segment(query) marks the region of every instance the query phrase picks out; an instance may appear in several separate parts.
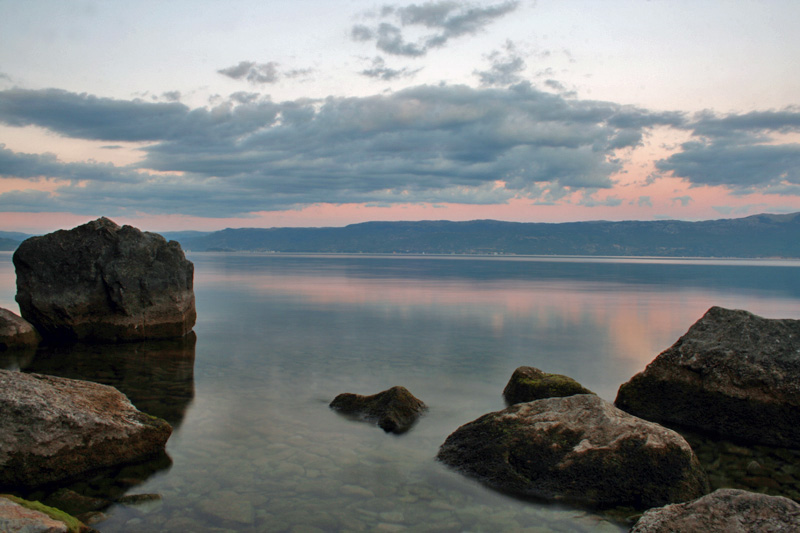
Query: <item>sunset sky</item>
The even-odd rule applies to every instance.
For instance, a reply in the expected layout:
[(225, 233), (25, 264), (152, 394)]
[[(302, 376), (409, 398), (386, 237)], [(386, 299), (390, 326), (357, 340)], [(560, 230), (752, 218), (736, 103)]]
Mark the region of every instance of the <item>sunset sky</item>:
[(101, 215), (151, 231), (287, 226), (338, 226), (370, 220), (477, 219), (542, 222), (593, 220), (714, 219), (800, 211), (800, 2), (793, 0), (583, 0), (432, 1), (415, 3), (350, 0), (166, 1), (0, 0), (0, 230), (36, 233), (71, 227)]

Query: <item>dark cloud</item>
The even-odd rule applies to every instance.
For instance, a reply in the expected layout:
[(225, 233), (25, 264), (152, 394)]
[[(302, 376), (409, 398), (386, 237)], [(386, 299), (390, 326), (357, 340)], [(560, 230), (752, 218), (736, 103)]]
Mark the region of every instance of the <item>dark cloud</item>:
[(800, 133), (800, 111), (792, 108), (779, 111), (764, 111), (718, 116), (708, 112), (701, 113), (684, 126), (693, 132), (694, 138), (680, 146), (679, 151), (667, 158), (656, 162), (656, 168), (661, 172), (687, 179), (693, 185), (723, 186), (741, 193), (759, 191), (764, 193), (785, 194), (797, 194), (800, 187), (800, 144), (793, 142), (783, 142), (775, 135), (795, 133)]
[(521, 74), (526, 67), (525, 61), (513, 43), (509, 41), (504, 45), (504, 51), (493, 51), (487, 58), (490, 62), (490, 66), (488, 70), (480, 71), (477, 70), (473, 73), (478, 76), (482, 86), (506, 86), (515, 84), (521, 82), (523, 78)]
[(118, 214), (143, 213), (170, 213), (217, 217), (244, 216), (255, 211), (292, 208), (321, 202), (342, 203), (503, 203), (514, 197), (550, 203), (574, 191), (608, 189), (622, 164), (615, 156), (615, 150), (637, 145), (649, 128), (667, 124), (689, 127), (680, 113), (657, 113), (612, 103), (568, 99), (521, 83), (508, 88), (476, 89), (464, 86), (419, 86), (392, 93), (367, 97), (308, 99), (275, 103), (254, 93), (235, 93), (212, 107), (191, 109), (183, 104), (117, 100), (57, 91), (0, 91), (0, 123), (15, 126), (35, 125), (65, 136), (109, 142), (148, 141), (142, 162), (126, 167), (95, 163), (65, 163), (52, 156), (0, 151), (0, 174), (36, 182), (45, 177), (57, 185), (46, 197), (36, 191), (0, 194), (0, 208), (41, 201), (41, 210)]
[(172, 102), (176, 102), (180, 101), (182, 95), (181, 95), (180, 91), (168, 91), (170, 92), (166, 92), (162, 93), (162, 98), (168, 101)]
[[(445, 0), (405, 6), (384, 6), (378, 16), (384, 20), (374, 29), (361, 24), (353, 26), (351, 33), (352, 39), (359, 42), (375, 41), (376, 47), (385, 53), (412, 57), (424, 56), (430, 49), (442, 47), (451, 39), (466, 35), (477, 33), (495, 20), (516, 10), (520, 1), (510, 0), (493, 6), (480, 6)], [(409, 27), (421, 28), (433, 32), (413, 42), (408, 42), (402, 30)]]
[(372, 78), (379, 79), (386, 81), (390, 81), (395, 79), (408, 78), (412, 77), (422, 69), (410, 69), (406, 68), (398, 69), (392, 69), (386, 66), (385, 60), (379, 56), (372, 59), (370, 67), (359, 72), (364, 76)]
[(20, 127), (34, 125), (49, 129), (69, 137), (113, 141), (140, 141), (161, 139), (171, 134), (179, 135), (175, 128), (176, 123), (185, 119), (189, 109), (181, 103), (155, 103), (138, 100), (127, 101), (96, 97), (91, 95), (71, 93), (58, 89), (35, 90), (12, 89), (0, 92), (0, 121), (7, 125)]
[(221, 74), (236, 80), (246, 80), (254, 84), (268, 84), (275, 83), (279, 80), (278, 67), (278, 63), (272, 62), (259, 64), (251, 61), (242, 61), (237, 65), (216, 71)]

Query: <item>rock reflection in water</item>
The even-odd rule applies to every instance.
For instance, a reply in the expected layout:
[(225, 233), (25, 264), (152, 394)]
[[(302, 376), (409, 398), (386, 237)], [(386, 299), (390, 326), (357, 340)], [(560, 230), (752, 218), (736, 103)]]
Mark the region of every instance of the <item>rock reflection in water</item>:
[[(0, 365), (4, 368), (96, 382), (112, 386), (124, 393), (139, 410), (164, 419), (175, 428), (179, 427), (194, 396), (194, 368), (196, 335), (191, 333), (185, 337), (176, 339), (114, 344), (41, 345), (36, 352), (9, 351), (0, 353)], [(30, 493), (19, 495), (32, 499), (39, 500), (68, 511), (89, 523), (105, 519), (103, 511), (114, 503), (122, 503), (127, 493), (157, 473), (169, 470), (173, 462), (165, 452), (144, 461), (96, 471), (73, 482), (40, 488)], [(148, 505), (159, 505), (160, 495), (135, 495), (146, 500)]]
[(91, 381), (113, 386), (125, 394), (139, 410), (164, 419), (177, 429), (183, 420), (186, 412), (194, 397), (194, 367), (196, 336), (193, 332), (182, 338), (117, 344), (91, 344), (41, 345), (32, 360), (18, 358), (10, 363), (17, 364), (23, 371)]

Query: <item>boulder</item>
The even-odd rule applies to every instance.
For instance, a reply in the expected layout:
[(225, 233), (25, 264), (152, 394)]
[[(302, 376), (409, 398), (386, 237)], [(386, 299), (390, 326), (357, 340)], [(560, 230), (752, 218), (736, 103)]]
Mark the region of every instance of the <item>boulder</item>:
[(697, 498), (709, 491), (708, 480), (688, 443), (676, 432), (625, 413), (595, 395), (576, 395), (567, 397), (545, 399), (513, 405), (501, 411), (487, 414), (461, 427), (449, 436), (440, 448), (437, 458), (446, 464), (496, 489), (513, 494), (550, 500), (562, 500), (600, 507), (621, 505), (646, 508)]
[(630, 533), (665, 533), (682, 531), (711, 533), (790, 532), (800, 531), (800, 504), (782, 496), (771, 496), (734, 489), (720, 489), (694, 501), (671, 505), (646, 511), (632, 529)]
[(0, 531), (4, 532), (27, 533), (79, 533), (90, 530), (76, 519), (60, 511), (35, 502), (31, 502), (9, 495), (0, 495)]
[(385, 431), (399, 434), (406, 432), (426, 409), (425, 404), (410, 393), (405, 387), (396, 386), (372, 396), (366, 396), (350, 393), (340, 394), (330, 403), (330, 407), (344, 414), (355, 416), (364, 420), (376, 423)]
[(112, 387), (101, 384), (42, 375), (0, 370), (0, 488), (30, 488), (57, 481), (70, 479), (101, 468), (138, 461), (164, 453), (164, 448), (172, 430), (167, 422), (138, 411), (123, 394)]
[(30, 323), (14, 313), (4, 308), (0, 308), (0, 351), (6, 350), (27, 349), (35, 348), (38, 345), (40, 338), (34, 327)]
[(101, 218), (70, 230), (60, 230), (44, 236), (30, 238), (21, 243), (13, 256), (17, 277), (17, 300), (23, 318), (33, 324), (45, 339), (59, 341), (91, 341), (114, 342), (183, 336), (193, 329), (196, 317), (193, 283), (193, 264), (187, 260), (179, 244), (174, 241), (167, 242), (161, 235), (142, 231), (130, 226), (119, 226), (107, 218)]
[(744, 311), (712, 307), (676, 343), (656, 357), (645, 369), (619, 388), (615, 404), (621, 409), (648, 420), (691, 428), (729, 438), (784, 447), (800, 448), (800, 320), (763, 318)]
[(546, 373), (534, 367), (523, 366), (516, 369), (513, 373), (503, 392), (504, 400), (509, 405), (553, 397), (564, 397), (579, 394), (594, 394), (589, 390), (585, 388), (572, 378), (563, 375)]

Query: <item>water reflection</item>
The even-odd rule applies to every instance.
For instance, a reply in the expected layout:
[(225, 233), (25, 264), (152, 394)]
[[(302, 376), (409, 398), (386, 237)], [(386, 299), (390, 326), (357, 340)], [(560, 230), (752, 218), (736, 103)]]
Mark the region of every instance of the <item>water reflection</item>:
[[(196, 335), (192, 332), (184, 338), (119, 344), (94, 344), (42, 345), (35, 351), (0, 353), (0, 365), (4, 368), (96, 382), (112, 386), (124, 393), (139, 410), (167, 420), (176, 431), (180, 427), (195, 396), (194, 371)], [(165, 474), (172, 466), (174, 461), (164, 452), (140, 462), (93, 471), (72, 482), (39, 488), (22, 496), (47, 503), (90, 521), (91, 514), (103, 511), (113, 504), (130, 500), (132, 496), (124, 496), (158, 473)], [(135, 496), (137, 504), (160, 505), (160, 496), (156, 494)]]
[(194, 398), (194, 368), (196, 336), (193, 332), (183, 338), (114, 344), (91, 344), (41, 345), (32, 359), (17, 359), (16, 363), (23, 371), (91, 381), (115, 387), (128, 397), (139, 410), (164, 419), (176, 429), (181, 425), (187, 410)]

